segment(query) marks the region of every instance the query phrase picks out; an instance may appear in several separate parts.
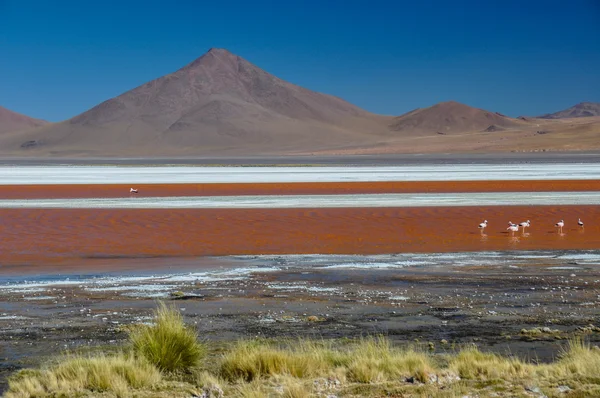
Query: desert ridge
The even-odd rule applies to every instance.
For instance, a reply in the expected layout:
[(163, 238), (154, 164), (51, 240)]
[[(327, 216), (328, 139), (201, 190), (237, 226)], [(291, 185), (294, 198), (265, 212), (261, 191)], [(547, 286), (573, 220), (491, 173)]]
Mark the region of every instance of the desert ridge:
[(33, 118), (10, 110), (0, 106), (0, 136), (4, 134), (34, 129), (35, 128), (49, 124), (47, 121)]

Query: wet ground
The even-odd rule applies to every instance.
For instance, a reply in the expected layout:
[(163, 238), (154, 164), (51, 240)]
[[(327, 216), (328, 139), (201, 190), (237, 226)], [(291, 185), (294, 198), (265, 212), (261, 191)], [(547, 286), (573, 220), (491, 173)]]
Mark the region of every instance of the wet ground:
[(396, 341), (433, 343), (437, 351), (449, 350), (458, 345), (474, 342), (486, 349), (542, 361), (554, 359), (567, 338), (580, 334), (593, 342), (600, 342), (600, 330), (588, 325), (600, 326), (600, 251), (532, 251), (528, 252), (498, 252), (353, 256), (298, 255), (290, 256), (237, 256), (233, 257), (173, 259), (171, 269), (155, 269), (150, 259), (146, 269), (140, 269), (134, 260), (119, 260), (118, 268), (95, 274), (92, 267), (48, 272), (44, 274), (6, 273), (0, 279), (0, 355), (2, 359), (2, 378), (17, 368), (36, 363), (46, 356), (81, 347), (120, 343), (127, 337), (122, 326), (132, 323), (148, 322), (157, 299), (172, 301), (183, 313), (187, 322), (196, 325), (200, 335), (208, 341), (255, 337), (283, 338), (287, 337), (336, 338), (383, 334)]

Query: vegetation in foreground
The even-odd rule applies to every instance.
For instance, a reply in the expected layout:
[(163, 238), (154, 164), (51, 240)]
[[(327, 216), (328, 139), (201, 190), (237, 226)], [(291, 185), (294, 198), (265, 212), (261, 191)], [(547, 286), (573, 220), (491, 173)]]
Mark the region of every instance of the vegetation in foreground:
[(367, 338), (356, 341), (271, 341), (263, 340), (241, 341), (226, 347), (210, 347), (200, 342), (194, 330), (186, 326), (177, 309), (160, 304), (155, 314), (155, 323), (151, 326), (135, 326), (130, 328), (130, 344), (113, 354), (66, 355), (40, 369), (21, 370), (11, 377), (5, 398), (46, 397), (299, 397), (460, 397), (467, 396), (490, 397), (577, 397), (600, 396), (600, 350), (579, 339), (570, 341), (556, 362), (549, 364), (535, 364), (480, 351), (474, 346), (435, 355), (413, 347), (397, 348), (384, 338)]

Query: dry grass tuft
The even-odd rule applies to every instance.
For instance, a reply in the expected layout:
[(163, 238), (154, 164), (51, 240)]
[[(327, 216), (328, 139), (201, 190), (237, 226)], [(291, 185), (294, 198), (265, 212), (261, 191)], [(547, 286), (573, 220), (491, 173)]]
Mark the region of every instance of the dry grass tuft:
[(23, 370), (12, 376), (9, 381), (9, 388), (5, 395), (6, 398), (18, 398), (60, 396), (72, 396), (77, 392), (85, 391), (102, 392), (111, 392), (120, 397), (129, 396), (131, 390), (151, 387), (161, 381), (161, 374), (154, 366), (144, 359), (120, 354), (112, 356), (101, 355), (86, 357), (75, 357), (67, 358), (59, 364), (44, 370)]
[(381, 338), (369, 338), (362, 341), (353, 349), (348, 352), (346, 356), (347, 360), (346, 366), (349, 380), (361, 383), (375, 383), (412, 377), (419, 382), (426, 382), (430, 374), (434, 373), (436, 367), (430, 355), (410, 349), (403, 350), (392, 347), (387, 339)]
[(600, 385), (600, 349), (593, 347), (580, 338), (576, 338), (569, 341), (567, 348), (561, 354), (559, 360), (551, 364), (538, 366), (536, 373), (541, 377), (553, 379), (558, 382), (569, 383), (590, 383)]
[(533, 369), (531, 364), (527, 364), (515, 358), (506, 358), (493, 353), (485, 353), (480, 351), (475, 347), (470, 347), (459, 352), (450, 362), (450, 368), (455, 371), (461, 378), (466, 379), (482, 380), (486, 381), (502, 379), (511, 380), (527, 378), (531, 373)]
[(417, 380), (425, 382), (435, 369), (430, 355), (412, 350), (402, 350), (391, 347), (389, 341), (383, 338), (370, 338), (362, 340), (357, 344), (343, 351), (332, 349), (328, 344), (305, 341), (299, 341), (287, 348), (275, 347), (256, 341), (238, 343), (235, 348), (225, 354), (220, 367), (220, 375), (227, 380), (232, 381), (242, 380), (248, 382), (258, 379), (278, 375), (287, 375), (298, 378), (316, 377), (344, 372), (344, 377), (353, 382), (364, 383), (375, 383), (390, 380), (397, 380), (402, 377), (413, 377)]
[(301, 378), (317, 375), (326, 372), (332, 368), (328, 360), (329, 350), (309, 342), (300, 342), (293, 348), (286, 349), (255, 341), (244, 341), (239, 343), (223, 357), (219, 370), (220, 376), (230, 381), (242, 380), (248, 382), (264, 377), (279, 375), (289, 375), (294, 377)]
[(235, 385), (228, 396), (236, 397), (241, 398), (263, 398), (273, 396), (269, 388), (265, 384), (258, 380), (248, 383), (242, 383)]
[(181, 315), (177, 309), (167, 306), (161, 302), (155, 312), (155, 324), (151, 326), (141, 325), (131, 329), (129, 337), (135, 354), (144, 357), (160, 370), (164, 372), (187, 371), (196, 366), (206, 354), (206, 347), (198, 341), (196, 331), (186, 326)]

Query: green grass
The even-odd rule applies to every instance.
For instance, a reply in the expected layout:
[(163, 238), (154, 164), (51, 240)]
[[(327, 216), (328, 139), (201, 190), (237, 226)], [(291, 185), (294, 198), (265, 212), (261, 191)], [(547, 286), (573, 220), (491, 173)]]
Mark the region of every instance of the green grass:
[(527, 397), (542, 393), (550, 397), (577, 397), (600, 396), (600, 350), (579, 338), (569, 341), (554, 363), (537, 364), (482, 351), (474, 346), (448, 351), (444, 354), (434, 354), (423, 348), (394, 345), (382, 336), (356, 340), (344, 339), (332, 341), (298, 340), (253, 340), (207, 346), (198, 342), (196, 333), (185, 325), (181, 316), (174, 308), (160, 304), (156, 309), (154, 326), (135, 326), (130, 331), (130, 345), (110, 354), (82, 354), (63, 357), (39, 370), (23, 370), (10, 377), (6, 398), (83, 397), (152, 397), (156, 398), (202, 396), (214, 398), (233, 397), (283, 397), (292, 398), (337, 396), (342, 397), (460, 397), (464, 396)]
[(145, 325), (140, 325), (131, 329), (129, 333), (129, 337), (134, 353), (145, 358), (162, 372), (169, 372), (184, 371), (196, 366), (206, 354), (206, 347), (199, 342), (195, 330), (185, 325), (181, 315), (175, 308), (167, 306), (161, 302), (155, 312), (155, 324), (151, 326)]

